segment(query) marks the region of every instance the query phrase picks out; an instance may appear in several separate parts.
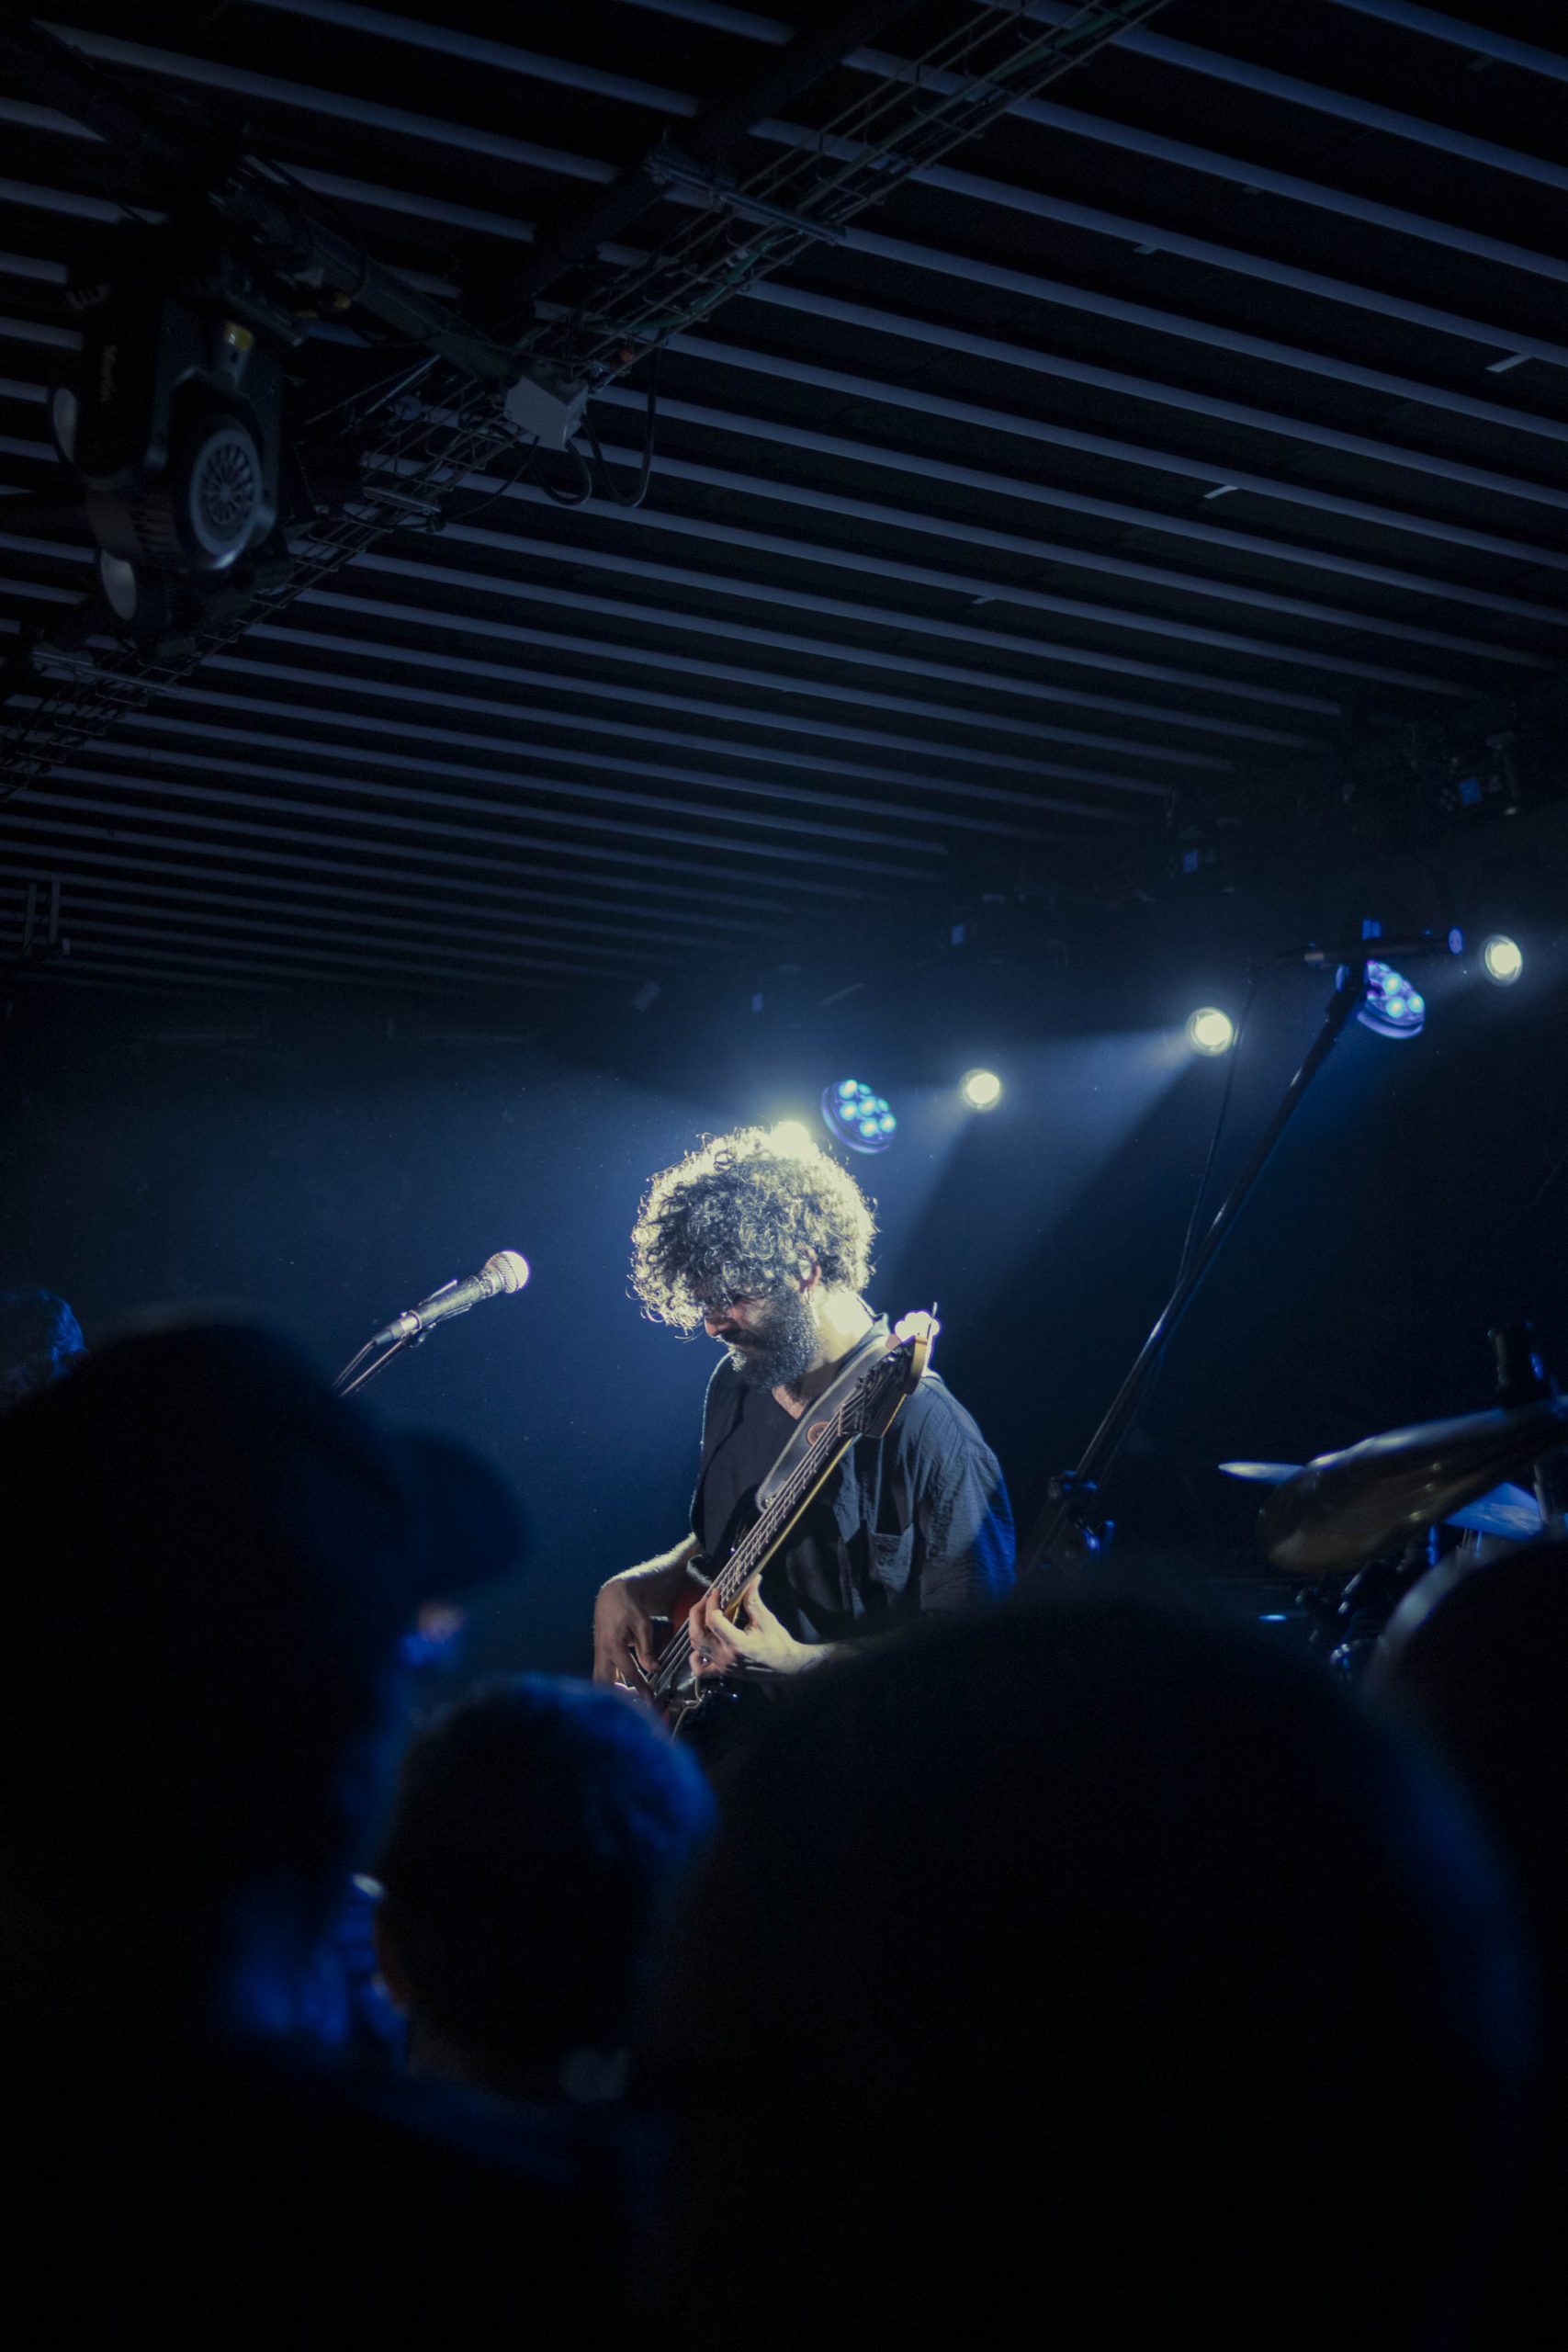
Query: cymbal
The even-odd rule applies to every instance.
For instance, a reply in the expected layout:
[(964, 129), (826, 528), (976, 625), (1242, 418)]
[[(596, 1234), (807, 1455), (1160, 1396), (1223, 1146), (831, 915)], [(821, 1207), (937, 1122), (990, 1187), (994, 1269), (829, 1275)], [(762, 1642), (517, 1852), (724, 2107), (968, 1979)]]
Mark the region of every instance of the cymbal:
[[(1533, 1492), (1506, 1481), (1472, 1502), (1447, 1513), (1442, 1523), (1481, 1533), (1527, 1541), (1540, 1534), (1542, 1523), (1539, 1503)], [(1217, 1464), (1222, 1473), (1242, 1479), (1279, 1486), (1300, 1475), (1303, 1464), (1257, 1461), (1235, 1461)]]
[[(1393, 1430), (1314, 1461), (1276, 1487), (1259, 1512), (1258, 1537), (1272, 1561), (1293, 1573), (1322, 1574), (1356, 1567), (1396, 1539), (1487, 1502), (1495, 1532), (1540, 1532), (1522, 1525), (1526, 1497), (1493, 1492), (1507, 1474), (1560, 1449), (1568, 1439), (1568, 1400), (1545, 1399), (1512, 1411), (1498, 1409)], [(1495, 1523), (1505, 1514), (1511, 1525)]]

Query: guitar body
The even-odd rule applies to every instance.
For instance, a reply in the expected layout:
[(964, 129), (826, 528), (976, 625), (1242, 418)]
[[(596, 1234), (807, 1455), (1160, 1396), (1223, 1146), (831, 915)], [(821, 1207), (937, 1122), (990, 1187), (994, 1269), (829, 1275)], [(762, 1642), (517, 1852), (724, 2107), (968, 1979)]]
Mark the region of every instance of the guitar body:
[(758, 1694), (759, 1678), (695, 1676), (689, 1626), (690, 1615), (702, 1590), (713, 1593), (724, 1616), (738, 1619), (769, 1559), (778, 1550), (856, 1439), (884, 1435), (927, 1368), (937, 1329), (933, 1317), (919, 1315), (904, 1317), (890, 1343), (865, 1366), (855, 1365), (816, 1401), (756, 1491), (739, 1502), (713, 1560), (701, 1562), (703, 1582), (694, 1577), (671, 1606), (648, 1693), (675, 1737), (698, 1733), (705, 1753), (716, 1723)]

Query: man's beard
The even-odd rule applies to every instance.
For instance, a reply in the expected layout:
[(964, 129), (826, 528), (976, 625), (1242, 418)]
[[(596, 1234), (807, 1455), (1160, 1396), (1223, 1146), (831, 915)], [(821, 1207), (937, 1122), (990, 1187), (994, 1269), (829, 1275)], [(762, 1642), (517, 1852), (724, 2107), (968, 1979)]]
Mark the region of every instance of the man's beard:
[(730, 1361), (744, 1385), (760, 1389), (791, 1386), (802, 1379), (817, 1359), (818, 1343), (817, 1331), (806, 1296), (794, 1289), (779, 1293), (750, 1327), (741, 1340), (726, 1341)]

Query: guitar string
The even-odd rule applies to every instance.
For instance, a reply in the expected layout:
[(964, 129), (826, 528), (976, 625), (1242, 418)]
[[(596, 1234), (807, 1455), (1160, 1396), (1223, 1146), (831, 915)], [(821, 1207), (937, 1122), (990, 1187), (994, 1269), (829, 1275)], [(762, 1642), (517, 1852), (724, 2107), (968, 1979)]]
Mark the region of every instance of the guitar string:
[[(721, 1593), (720, 1607), (728, 1606), (750, 1576), (750, 1567), (735, 1581), (735, 1591), (725, 1594), (723, 1589), (750, 1551), (755, 1551), (758, 1530), (765, 1525), (767, 1517), (784, 1515), (787, 1502), (792, 1507), (796, 1498), (795, 1490), (804, 1478), (817, 1476), (816, 1461), (844, 1435), (843, 1417), (851, 1399), (837, 1410), (829, 1428), (817, 1440), (764, 1515), (743, 1539), (708, 1589)], [(681, 1669), (690, 1653), (691, 1640), (687, 1621), (683, 1621), (671, 1639), (655, 1672), (654, 1688), (662, 1694)]]
[[(767, 1517), (783, 1514), (786, 1497), (793, 1506), (798, 1487), (818, 1476), (817, 1459), (846, 1433), (845, 1417), (852, 1407), (868, 1404), (878, 1374), (889, 1373), (895, 1360), (891, 1352), (837, 1410), (829, 1426), (815, 1442), (762, 1517), (745, 1536), (709, 1589), (719, 1591), (733, 1579), (735, 1589), (720, 1600), (721, 1608), (728, 1605), (753, 1573), (749, 1565), (738, 1579), (734, 1574), (750, 1550), (754, 1550), (759, 1531), (766, 1525)], [(691, 1645), (687, 1621), (683, 1621), (670, 1640), (650, 1680), (650, 1687), (660, 1696), (665, 1695), (689, 1656)]]

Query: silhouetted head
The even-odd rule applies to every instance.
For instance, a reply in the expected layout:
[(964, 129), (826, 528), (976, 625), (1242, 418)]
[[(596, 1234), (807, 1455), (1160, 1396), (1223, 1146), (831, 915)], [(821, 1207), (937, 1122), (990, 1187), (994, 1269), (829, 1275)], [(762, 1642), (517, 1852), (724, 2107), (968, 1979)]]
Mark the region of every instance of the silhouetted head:
[(752, 2346), (954, 2330), (986, 2344), (1029, 2311), (1045, 2335), (1064, 2312), (1074, 2342), (1432, 2346), (1482, 2248), (1506, 2167), (1529, 2018), (1510, 1922), (1483, 1846), (1458, 1798), (1304, 1666), (1148, 1602), (1087, 1595), (917, 1631), (799, 1680), (751, 1750), (728, 1768), (722, 1826), (664, 1959), (649, 2033), (653, 2078), (681, 2112), (681, 2154), (668, 2205), (669, 2282), (713, 2270), (716, 2245), (741, 2241), (717, 2285), (718, 2328)]
[(260, 1329), (216, 1323), (151, 1328), (107, 1345), (66, 1382), (30, 1397), (0, 1419), (0, 1525), (7, 1570), (0, 1646), (0, 1766), (7, 1796), (0, 1849), (18, 1978), (48, 1998), (73, 1981), (197, 2024), (216, 2006), (262, 2024), (286, 1995), (284, 1978), (325, 1922), (348, 1862), (361, 1853), (381, 1795), (397, 1638), (430, 1584), (443, 1492), (468, 1476), (491, 1498), (490, 1534), (505, 1532), (495, 1477), (456, 1447), (385, 1439), (357, 1407), (341, 1402), (290, 1343)]
[(425, 2070), (527, 2096), (612, 2085), (622, 2065), (649, 1939), (675, 1882), (713, 1820), (712, 1800), (696, 1763), (622, 1696), (579, 1683), (525, 1675), (477, 1694), (427, 1725), (410, 1745), (375, 1871), (384, 1890), (377, 1928), (383, 1975), (411, 2020), (411, 2061)]
[(1546, 1541), (1509, 1550), (1482, 1566), (1452, 1555), (1414, 1588), (1394, 1615), (1370, 1681), (1369, 1695), (1377, 1707), (1416, 1722), (1437, 1743), (1472, 1795), (1507, 1859), (1538, 1945), (1560, 2100), (1568, 2095), (1568, 1543)]

